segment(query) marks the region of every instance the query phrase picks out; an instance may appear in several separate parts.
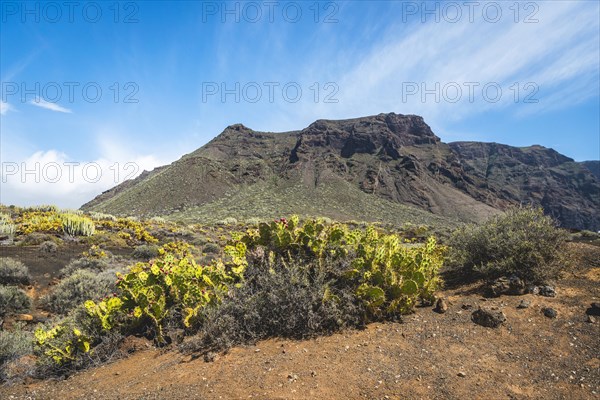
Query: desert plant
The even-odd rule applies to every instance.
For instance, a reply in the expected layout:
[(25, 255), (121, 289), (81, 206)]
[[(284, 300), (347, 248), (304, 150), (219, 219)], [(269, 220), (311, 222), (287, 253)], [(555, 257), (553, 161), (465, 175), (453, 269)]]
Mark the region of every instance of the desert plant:
[(5, 382), (13, 377), (9, 376), (9, 372), (6, 367), (11, 362), (24, 355), (31, 354), (33, 350), (33, 336), (30, 332), (23, 330), (25, 324), (15, 324), (11, 331), (0, 330), (0, 382)]
[(97, 300), (115, 292), (116, 288), (115, 283), (115, 271), (106, 271), (101, 273), (93, 272), (89, 270), (77, 270), (54, 286), (50, 292), (41, 298), (41, 306), (54, 313), (64, 315), (87, 300)]
[(8, 314), (27, 313), (31, 307), (31, 300), (25, 292), (17, 287), (13, 286), (0, 286), (0, 317)]
[(42, 252), (47, 253), (56, 253), (58, 250), (58, 246), (55, 242), (51, 241), (44, 241), (40, 246), (39, 250)]
[(57, 206), (53, 205), (38, 205), (36, 206), (27, 207), (24, 211), (42, 212), (46, 212), (57, 213), (59, 210)]
[(39, 245), (45, 242), (50, 241), (59, 244), (62, 240), (51, 234), (33, 232), (28, 234), (22, 235), (18, 244), (22, 246), (30, 246)]
[(493, 217), (480, 225), (468, 225), (455, 232), (450, 240), (451, 252), (451, 265), (463, 269), (466, 274), (478, 274), (482, 277), (490, 279), (505, 275), (516, 275), (525, 280), (532, 283), (542, 283), (547, 280), (557, 278), (565, 265), (564, 254), (564, 244), (568, 234), (563, 230), (558, 228), (551, 217), (545, 216), (541, 208), (511, 208), (503, 214)]
[(34, 211), (28, 211), (24, 212), (15, 219), (17, 226), (17, 232), (20, 234), (27, 235), (35, 232), (40, 233), (60, 233), (62, 230), (62, 220), (60, 215), (55, 211), (43, 211), (38, 210)]
[(243, 344), (271, 337), (287, 337), (301, 339), (325, 333), (330, 333), (344, 328), (361, 326), (365, 321), (365, 310), (363, 304), (357, 297), (353, 286), (340, 284), (342, 276), (349, 266), (341, 262), (327, 262), (320, 266), (314, 263), (288, 264), (281, 260), (270, 266), (268, 260), (263, 259), (260, 263), (251, 263), (246, 270), (244, 285), (235, 289), (219, 306), (209, 309), (197, 340), (188, 341), (184, 348), (188, 350), (205, 350), (221, 351), (238, 344)]
[(109, 221), (113, 221), (113, 222), (117, 220), (117, 217), (114, 216), (110, 214), (108, 214), (97, 212), (90, 212), (90, 217), (94, 220), (99, 221), (104, 220)]
[(6, 285), (7, 284), (27, 284), (30, 282), (30, 278), (28, 268), (21, 262), (12, 258), (6, 257), (0, 257), (0, 284)]
[(217, 222), (217, 225), (236, 225), (238, 222), (236, 218), (230, 217), (228, 217), (224, 219)]
[(111, 259), (107, 258), (98, 258), (82, 257), (69, 262), (64, 268), (60, 270), (59, 276), (63, 278), (71, 275), (75, 272), (79, 270), (86, 270), (90, 272), (96, 273), (100, 273), (109, 269), (113, 267), (114, 263), (111, 264)]
[(408, 247), (404, 245), (401, 237), (391, 234), (381, 234), (372, 226), (368, 226), (365, 230), (351, 229), (346, 225), (337, 223), (329, 224), (321, 219), (309, 220), (300, 225), (298, 217), (294, 216), (288, 220), (284, 218), (268, 223), (261, 223), (257, 229), (251, 229), (244, 235), (235, 235), (232, 241), (223, 250), (229, 257), (230, 269), (243, 280), (244, 271), (254, 257), (254, 253), (259, 250), (272, 260), (315, 262), (321, 264), (327, 261), (349, 260), (349, 267), (344, 278), (355, 286), (357, 296), (364, 301), (373, 318), (393, 317), (411, 311), (419, 299), (431, 300), (440, 282), (438, 272), (442, 264), (444, 249), (436, 244), (435, 239), (431, 238), (424, 245)]
[(297, 217), (262, 224), (244, 233), (234, 233), (225, 250), (226, 258), (205, 266), (197, 265), (191, 256), (191, 248), (186, 242), (170, 242), (159, 248), (159, 257), (148, 262), (135, 264), (125, 274), (117, 274), (117, 292), (98, 301), (88, 300), (83, 304), (87, 315), (76, 323), (68, 319), (58, 325), (43, 327), (36, 331), (37, 352), (58, 365), (76, 365), (82, 358), (90, 355), (107, 335), (116, 332), (120, 334), (143, 333), (150, 335), (160, 344), (168, 343), (170, 327), (183, 328), (187, 333), (202, 329), (206, 336), (203, 346), (216, 347), (271, 336), (307, 337), (320, 332), (330, 332), (348, 326), (357, 326), (375, 319), (393, 318), (410, 311), (418, 299), (431, 299), (439, 281), (437, 271), (442, 261), (442, 249), (430, 238), (425, 245), (406, 247), (398, 236), (380, 233), (372, 225), (361, 231), (338, 223), (328, 224), (321, 220), (309, 220), (300, 225)]
[(132, 257), (136, 259), (144, 260), (148, 260), (157, 257), (159, 254), (159, 250), (158, 246), (154, 245), (140, 245), (135, 248), (132, 253)]
[(83, 252), (83, 257), (85, 257), (91, 259), (106, 259), (112, 257), (112, 253), (106, 250), (105, 250), (97, 245), (92, 245), (87, 251)]
[(203, 248), (203, 252), (207, 253), (208, 254), (215, 254), (220, 252), (221, 250), (220, 246), (218, 244), (214, 243), (207, 243)]
[(0, 235), (11, 236), (13, 236), (16, 230), (16, 228), (12, 221), (12, 220), (9, 214), (3, 213), (0, 212)]
[(167, 222), (165, 218), (156, 216), (149, 219), (149, 221), (153, 223), (160, 224), (165, 224)]
[(192, 253), (193, 247), (189, 243), (182, 241), (175, 241), (166, 243), (158, 249), (159, 256), (163, 256), (169, 254), (174, 255), (179, 258), (184, 258), (190, 256)]
[[(205, 308), (217, 304), (227, 290), (226, 282), (230, 282), (231, 278), (226, 274), (222, 265), (200, 267), (189, 257), (178, 258), (171, 253), (167, 253), (159, 258), (146, 263), (139, 263), (131, 267), (127, 274), (117, 274), (117, 293), (98, 301), (89, 300), (85, 302), (85, 309), (90, 320), (102, 328), (102, 335), (88, 335), (89, 343), (96, 343), (104, 335), (115, 330), (124, 333), (138, 331), (151, 331), (159, 344), (167, 342), (164, 333), (165, 326), (172, 324), (190, 329), (197, 325)], [(56, 342), (50, 347), (45, 348), (46, 340), (38, 344), (42, 352), (49, 352), (59, 357), (58, 363), (75, 360), (73, 354), (67, 353), (74, 348), (57, 348)], [(42, 339), (48, 335), (55, 338), (64, 332), (68, 336), (71, 343), (79, 338), (73, 336), (73, 327), (61, 328), (56, 332), (54, 327), (45, 328), (37, 334)], [(65, 343), (64, 339), (58, 342)]]
[(80, 306), (76, 308), (65, 317), (53, 325), (40, 325), (34, 332), (34, 351), (38, 358), (36, 376), (44, 379), (54, 375), (62, 375), (92, 365), (97, 365), (114, 357), (118, 357), (120, 353), (118, 347), (124, 337), (119, 331), (105, 331), (96, 319), (90, 317), (84, 307)]
[(256, 226), (261, 222), (259, 218), (254, 217), (250, 217), (252, 218), (249, 218), (245, 221), (247, 225), (254, 226)]
[(134, 245), (140, 244), (140, 242), (149, 243), (156, 243), (159, 241), (147, 231), (147, 224), (142, 223), (135, 219), (130, 217), (131, 218), (118, 218), (115, 220), (107, 220), (105, 219), (97, 221), (97, 227), (107, 231), (116, 232), (120, 238), (127, 240), (127, 244)]
[(162, 257), (145, 264), (139, 263), (131, 268), (127, 275), (117, 274), (118, 280), (117, 286), (123, 295), (98, 303), (87, 301), (86, 306), (91, 315), (97, 316), (102, 322), (102, 326), (106, 329), (112, 329), (112, 321), (119, 312), (131, 313), (136, 325), (149, 323), (155, 331), (157, 341), (162, 344), (165, 340), (163, 334), (163, 321), (168, 314), (170, 308), (176, 309), (181, 316), (181, 325), (187, 328), (194, 326), (199, 320), (202, 310), (209, 305), (214, 305), (220, 302), (222, 296), (227, 290), (226, 282), (230, 280), (223, 267), (218, 265), (205, 267), (199, 266), (190, 258), (177, 258), (172, 254), (167, 254)]
[(86, 217), (74, 214), (63, 214), (61, 217), (63, 232), (73, 237), (78, 236), (92, 236), (95, 231), (95, 226), (94, 222), (90, 219)]
[(61, 209), (60, 212), (61, 214), (72, 215), (83, 216), (84, 214), (85, 213), (81, 210), (75, 209), (71, 209), (65, 208), (67, 209)]

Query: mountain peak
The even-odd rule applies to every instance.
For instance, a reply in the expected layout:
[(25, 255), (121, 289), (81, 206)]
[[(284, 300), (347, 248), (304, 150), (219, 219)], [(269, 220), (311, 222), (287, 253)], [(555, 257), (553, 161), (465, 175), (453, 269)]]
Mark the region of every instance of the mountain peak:
[(396, 159), (400, 158), (400, 151), (401, 147), (435, 144), (441, 142), (420, 116), (390, 113), (382, 114), (352, 119), (338, 120), (318, 120), (311, 124), (300, 132), (297, 143), (292, 155), (292, 159), (297, 160), (302, 158), (298, 155), (311, 153), (313, 148), (328, 148), (333, 152), (339, 154), (344, 158), (348, 158), (355, 154), (369, 154)]
[(224, 130), (223, 133), (228, 132), (226, 131), (231, 131), (243, 133), (248, 132), (253, 132), (253, 130), (247, 127), (241, 123), (238, 123), (227, 126)]
[(581, 165), (551, 149), (539, 146), (517, 147), (493, 143), (466, 142), (442, 143), (420, 116), (385, 113), (365, 117), (341, 120), (318, 120), (302, 130), (279, 133), (255, 131), (241, 124), (233, 124), (204, 146), (172, 164), (155, 170), (122, 184), (84, 205), (83, 209), (122, 214), (162, 215), (178, 213), (204, 221), (223, 219), (228, 216), (270, 218), (283, 214), (320, 215), (340, 219), (389, 220), (401, 223), (447, 218), (453, 221), (479, 221), (513, 204), (533, 204), (542, 206), (566, 227), (597, 230), (600, 226), (600, 183), (588, 168), (597, 170), (597, 164)]

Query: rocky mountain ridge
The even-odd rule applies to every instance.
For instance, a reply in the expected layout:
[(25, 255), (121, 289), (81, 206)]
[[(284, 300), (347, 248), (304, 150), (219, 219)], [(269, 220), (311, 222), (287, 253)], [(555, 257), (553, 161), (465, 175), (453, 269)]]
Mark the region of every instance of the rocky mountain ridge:
[(554, 150), (535, 145), (521, 148), (495, 143), (465, 142), (443, 143), (420, 116), (390, 113), (345, 120), (318, 120), (302, 130), (282, 133), (257, 132), (240, 124), (230, 126), (204, 146), (173, 163), (145, 173), (106, 192), (84, 205), (83, 209), (123, 214), (197, 217), (201, 221), (226, 215), (234, 217), (274, 217), (286, 212), (310, 215), (316, 213), (337, 218), (381, 220), (401, 214), (395, 223), (412, 214), (425, 218), (431, 215), (454, 221), (479, 221), (511, 205), (526, 204), (540, 205), (566, 228), (600, 230), (600, 179), (591, 171), (593, 164), (578, 163)]

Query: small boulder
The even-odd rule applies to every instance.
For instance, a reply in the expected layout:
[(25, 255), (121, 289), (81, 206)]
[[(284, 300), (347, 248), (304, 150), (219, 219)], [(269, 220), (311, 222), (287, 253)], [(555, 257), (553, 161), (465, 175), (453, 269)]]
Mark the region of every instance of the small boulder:
[(596, 317), (595, 317), (591, 315), (587, 315), (587, 317), (586, 322), (591, 323), (596, 323), (597, 320)]
[(517, 304), (517, 309), (525, 309), (530, 307), (531, 303), (530, 301), (523, 299), (523, 301), (522, 299), (518, 305)]
[(290, 373), (287, 377), (290, 382), (294, 382), (294, 381), (298, 380), (298, 376), (295, 374)]
[(20, 321), (31, 322), (35, 319), (34, 318), (32, 315), (28, 314), (16, 314), (14, 317), (16, 321)]
[(592, 316), (600, 316), (600, 303), (596, 302), (592, 302), (590, 307), (586, 310), (586, 314)]
[(446, 312), (448, 310), (448, 306), (447, 303), (444, 298), (439, 298), (436, 303), (436, 306), (434, 310), (435, 311), (442, 314)]
[(210, 352), (205, 353), (203, 357), (204, 361), (207, 362), (214, 362), (218, 358), (218, 354), (214, 352), (208, 351)]
[(534, 285), (531, 285), (527, 287), (527, 293), (535, 295), (538, 295), (539, 293), (539, 287)]
[(497, 297), (501, 295), (519, 295), (524, 294), (526, 290), (525, 284), (517, 275), (513, 275), (509, 277), (501, 277), (493, 281), (490, 285), (489, 289), (490, 293), (493, 297)]
[(477, 324), (486, 327), (492, 328), (496, 328), (506, 321), (506, 317), (502, 311), (495, 309), (478, 307), (480, 308), (472, 313), (472, 321)]
[(554, 309), (550, 307), (546, 307), (542, 308), (543, 315), (549, 318), (553, 319), (557, 317), (557, 311)]
[(546, 297), (556, 297), (556, 291), (554, 287), (549, 285), (544, 285), (539, 287), (539, 295)]

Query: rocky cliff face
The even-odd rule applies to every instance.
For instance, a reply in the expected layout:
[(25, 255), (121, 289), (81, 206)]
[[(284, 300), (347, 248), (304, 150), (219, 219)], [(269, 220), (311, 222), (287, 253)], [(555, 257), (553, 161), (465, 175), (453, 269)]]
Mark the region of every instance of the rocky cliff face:
[[(242, 125), (232, 125), (206, 145), (173, 163), (118, 186), (86, 204), (83, 208), (122, 214), (132, 213), (150, 215), (175, 213), (190, 207), (202, 208), (219, 203), (220, 211), (231, 209), (232, 213), (258, 208), (259, 204), (234, 204), (226, 200), (233, 195), (260, 190), (269, 190), (268, 199), (282, 199), (273, 202), (271, 211), (288, 210), (290, 196), (298, 196), (310, 202), (321, 202), (320, 213), (335, 209), (340, 197), (322, 197), (323, 193), (347, 193), (345, 201), (356, 206), (347, 210), (362, 210), (366, 201), (382, 201), (386, 204), (403, 204), (457, 221), (479, 221), (513, 204), (528, 204), (541, 205), (567, 228), (600, 229), (600, 182), (588, 168), (552, 150), (538, 146), (519, 148), (493, 143), (461, 142), (447, 144), (442, 142), (419, 116), (390, 113), (341, 121), (319, 120), (300, 131), (281, 133), (256, 132)], [(304, 205), (300, 202), (291, 206), (291, 211), (304, 214)], [(372, 215), (373, 219), (382, 219), (377, 215)]]
[(472, 177), (474, 184), (489, 196), (513, 204), (531, 204), (543, 206), (547, 213), (559, 220), (563, 226), (584, 229), (597, 229), (600, 225), (600, 182), (588, 169), (556, 151), (539, 146), (519, 148), (493, 143), (457, 142), (449, 145), (462, 161), (466, 173)]

